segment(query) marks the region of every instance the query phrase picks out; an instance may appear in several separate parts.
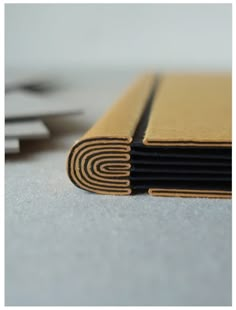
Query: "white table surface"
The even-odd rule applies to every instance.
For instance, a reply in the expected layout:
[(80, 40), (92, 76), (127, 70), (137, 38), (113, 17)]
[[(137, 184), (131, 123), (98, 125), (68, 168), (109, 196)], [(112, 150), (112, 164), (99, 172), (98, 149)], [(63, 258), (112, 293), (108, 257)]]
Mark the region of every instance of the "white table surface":
[(76, 188), (69, 180), (66, 174), (66, 159), (69, 148), (103, 113), (114, 101), (135, 75), (120, 71), (115, 74), (100, 73), (78, 74), (77, 78), (70, 78), (73, 85), (70, 90), (65, 90), (50, 96), (58, 96), (66, 102), (74, 100), (85, 111), (83, 115), (50, 119), (46, 122), (52, 133), (52, 139), (43, 141), (26, 142), (21, 145), (22, 154), (6, 157), (5, 183), (6, 222), (6, 305), (48, 305), (53, 306), (102, 305), (231, 305), (231, 200), (164, 198), (155, 198), (148, 195), (121, 197), (96, 195)]

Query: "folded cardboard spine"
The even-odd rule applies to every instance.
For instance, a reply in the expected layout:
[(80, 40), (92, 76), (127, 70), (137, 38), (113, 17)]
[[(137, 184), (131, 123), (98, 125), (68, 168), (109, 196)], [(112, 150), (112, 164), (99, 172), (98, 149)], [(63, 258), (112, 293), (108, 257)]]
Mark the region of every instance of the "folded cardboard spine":
[(130, 182), (129, 178), (131, 165), (130, 164), (130, 146), (134, 132), (145, 108), (149, 96), (156, 76), (152, 74), (147, 74), (139, 79), (135, 84), (131, 86), (122, 98), (115, 103), (102, 119), (99, 120), (72, 148), (68, 157), (67, 168), (68, 174), (72, 182), (77, 186), (86, 190), (102, 194), (123, 195), (127, 195), (131, 194)]

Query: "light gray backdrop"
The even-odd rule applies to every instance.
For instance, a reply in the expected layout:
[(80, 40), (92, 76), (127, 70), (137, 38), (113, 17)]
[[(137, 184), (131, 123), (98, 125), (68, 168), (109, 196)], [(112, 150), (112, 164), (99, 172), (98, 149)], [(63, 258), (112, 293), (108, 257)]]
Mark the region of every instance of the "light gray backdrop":
[(138, 67), (147, 67), (159, 69), (231, 69), (231, 4), (225, 4), (135, 4), (71, 4), (67, 5), (63, 4), (56, 5), (50, 4), (27, 5), (21, 4), (6, 4), (6, 65), (12, 65), (49, 67), (56, 66), (109, 66), (121, 68)]

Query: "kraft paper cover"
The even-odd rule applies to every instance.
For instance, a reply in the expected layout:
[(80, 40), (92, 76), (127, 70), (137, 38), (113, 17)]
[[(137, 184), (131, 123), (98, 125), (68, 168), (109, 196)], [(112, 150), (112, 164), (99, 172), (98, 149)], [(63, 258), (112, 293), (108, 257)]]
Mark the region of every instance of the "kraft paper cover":
[(69, 177), (76, 186), (86, 190), (102, 194), (126, 195), (138, 192), (146, 192), (155, 196), (171, 196), (192, 197), (227, 198), (231, 196), (231, 117), (232, 113), (231, 84), (231, 74), (191, 74), (179, 75), (175, 74), (159, 76), (152, 74), (146, 74), (135, 82), (127, 91), (93, 127), (78, 141), (74, 145), (69, 153), (67, 167)]

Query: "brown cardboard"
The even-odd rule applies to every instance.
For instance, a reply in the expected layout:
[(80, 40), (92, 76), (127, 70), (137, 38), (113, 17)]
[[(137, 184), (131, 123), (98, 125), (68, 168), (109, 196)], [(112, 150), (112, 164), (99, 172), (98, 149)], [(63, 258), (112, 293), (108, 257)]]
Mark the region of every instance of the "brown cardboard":
[[(156, 84), (157, 77), (151, 73), (142, 77), (130, 87), (123, 97), (115, 103), (107, 113), (78, 141), (73, 146), (68, 157), (67, 168), (68, 174), (72, 182), (77, 186), (86, 190), (101, 194), (128, 195), (132, 193), (133, 187), (130, 171), (134, 168), (133, 164), (131, 148), (137, 141), (137, 128), (141, 121), (145, 126), (143, 138), (139, 145), (143, 152), (152, 152), (152, 149), (148, 151), (146, 146), (173, 147), (184, 147), (187, 151), (189, 147), (203, 148), (203, 155), (206, 148), (213, 147), (223, 150), (231, 147), (232, 142), (231, 133), (231, 76), (227, 74), (167, 75), (162, 77), (160, 83)], [(224, 179), (226, 183), (216, 189), (212, 186), (206, 189), (206, 185), (198, 187), (202, 177), (207, 176), (207, 169), (201, 163), (200, 157), (200, 168), (204, 171), (200, 179), (196, 177), (199, 183), (192, 188), (186, 188), (158, 186), (148, 188), (148, 194), (155, 196), (199, 197), (218, 198), (231, 198), (231, 191), (226, 189), (229, 183), (230, 174), (228, 173)], [(132, 179), (144, 182), (149, 172), (138, 180), (134, 171)], [(220, 158), (215, 169), (222, 169)], [(216, 171), (216, 180), (223, 177)], [(148, 112), (147, 124), (143, 119)], [(148, 101), (151, 105), (150, 113), (148, 109)], [(150, 99), (154, 89), (154, 96), (151, 102)], [(157, 175), (155, 180), (162, 180)], [(215, 155), (213, 149), (212, 154), (213, 160)], [(228, 157), (227, 161), (228, 165), (230, 161)], [(166, 177), (168, 182), (168, 173)]]
[(143, 142), (147, 145), (174, 145), (221, 146), (231, 146), (232, 140), (232, 87), (231, 74), (203, 74), (193, 75), (189, 75), (168, 75), (163, 78), (157, 90), (154, 100), (146, 133)]
[[(98, 193), (105, 194), (109, 194), (126, 195), (131, 193), (129, 178), (129, 174), (130, 166), (129, 162), (130, 158), (130, 144), (138, 122), (143, 112), (155, 80), (154, 74), (147, 74), (139, 79), (128, 90), (122, 98), (118, 100), (104, 116), (83, 136), (81, 140), (76, 142), (69, 154), (67, 167), (68, 175), (74, 184), (84, 189)], [(103, 169), (101, 170), (98, 165), (103, 161)], [(117, 171), (117, 165), (119, 165), (119, 169)]]

